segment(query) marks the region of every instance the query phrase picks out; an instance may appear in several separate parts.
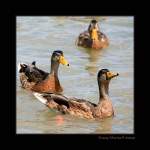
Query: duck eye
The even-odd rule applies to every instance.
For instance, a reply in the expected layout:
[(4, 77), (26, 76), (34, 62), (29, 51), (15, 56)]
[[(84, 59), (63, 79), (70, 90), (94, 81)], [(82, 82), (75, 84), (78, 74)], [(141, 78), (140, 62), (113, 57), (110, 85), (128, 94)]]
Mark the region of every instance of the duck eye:
[(59, 60), (59, 56), (55, 55), (56, 56), (52, 58), (54, 59), (52, 60), (57, 61)]

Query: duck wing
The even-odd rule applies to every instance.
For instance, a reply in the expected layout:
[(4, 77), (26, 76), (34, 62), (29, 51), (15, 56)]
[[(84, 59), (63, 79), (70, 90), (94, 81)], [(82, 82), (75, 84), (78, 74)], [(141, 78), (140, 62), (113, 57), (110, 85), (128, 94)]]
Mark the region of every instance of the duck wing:
[(35, 82), (39, 82), (45, 79), (49, 74), (49, 73), (42, 70), (36, 67), (32, 67), (34, 68), (30, 69), (29, 76), (31, 80)]
[(50, 102), (53, 101), (59, 105), (64, 105), (68, 107), (69, 107), (68, 100), (70, 100), (66, 97), (60, 94), (48, 93), (41, 93), (33, 92), (33, 95), (40, 101), (44, 104), (46, 105)]
[(42, 70), (38, 68), (34, 65), (33, 66), (33, 62), (32, 65), (22, 64), (20, 64), (21, 69), (20, 67), (19, 72), (20, 73), (22, 73), (25, 77), (26, 75), (26, 77), (28, 80), (28, 82), (32, 82), (36, 83), (40, 82), (40, 81), (45, 79), (48, 75), (49, 73)]
[(88, 113), (86, 112), (93, 114), (94, 110), (97, 105), (88, 101), (81, 99), (73, 98), (75, 97), (69, 98), (67, 97), (62, 95), (49, 93), (37, 93), (35, 92), (33, 93), (36, 98), (44, 104), (48, 106), (50, 108), (54, 108), (64, 113), (68, 113), (75, 112), (84, 113), (82, 112)]
[(98, 32), (97, 30), (99, 39), (103, 38), (107, 38), (105, 34), (99, 31)]
[(80, 32), (79, 39), (89, 39), (90, 37), (90, 35), (88, 31), (85, 31), (81, 33)]
[(77, 40), (77, 44), (78, 46), (89, 47), (91, 46), (91, 40), (90, 35), (88, 31), (84, 31), (84, 32), (80, 34)]
[(85, 112), (91, 111), (92, 113), (94, 109), (97, 105), (93, 103), (83, 99), (73, 98), (69, 98), (68, 104), (69, 102), (69, 107), (73, 109), (81, 111), (79, 110), (81, 110)]

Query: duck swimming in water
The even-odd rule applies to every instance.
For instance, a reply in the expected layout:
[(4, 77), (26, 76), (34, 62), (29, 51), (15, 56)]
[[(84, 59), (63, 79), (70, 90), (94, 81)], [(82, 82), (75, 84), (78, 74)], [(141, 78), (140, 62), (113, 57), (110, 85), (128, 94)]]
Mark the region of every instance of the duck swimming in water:
[(99, 100), (98, 104), (95, 104), (89, 101), (82, 99), (67, 97), (62, 95), (46, 93), (36, 93), (35, 91), (34, 95), (35, 97), (47, 106), (52, 109), (55, 109), (65, 114), (70, 114), (75, 116), (79, 116), (79, 117), (91, 119), (96, 118), (102, 119), (103, 118), (110, 117), (114, 115), (114, 111), (111, 100), (110, 101), (109, 94), (109, 84), (111, 79), (119, 75), (118, 73), (113, 73), (111, 72), (107, 69), (103, 69), (98, 72), (97, 78), (99, 89)]
[(30, 65), (24, 64), (20, 64), (20, 70), (19, 68), (20, 77), (20, 81), (23, 88), (31, 90), (37, 92), (42, 92), (59, 93), (63, 91), (62, 85), (61, 87), (58, 77), (58, 72), (59, 64), (61, 64), (69, 66), (69, 65), (68, 61), (64, 58), (63, 52), (59, 50), (57, 50), (53, 52), (51, 59), (51, 69), (50, 73), (44, 71), (36, 67), (35, 61)]
[(77, 45), (80, 46), (87, 48), (98, 49), (106, 48), (109, 44), (109, 41), (105, 34), (101, 32), (97, 21), (93, 19), (90, 23), (90, 24), (87, 31), (85, 31), (79, 35), (77, 42)]

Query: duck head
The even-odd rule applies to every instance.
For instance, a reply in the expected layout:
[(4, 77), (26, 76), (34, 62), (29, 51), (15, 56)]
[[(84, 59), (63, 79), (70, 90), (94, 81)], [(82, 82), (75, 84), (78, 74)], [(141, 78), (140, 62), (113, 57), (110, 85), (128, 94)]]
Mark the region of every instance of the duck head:
[(59, 50), (55, 50), (57, 51), (54, 51), (51, 58), (52, 62), (53, 62), (65, 65), (69, 66), (69, 64), (67, 60), (66, 60), (64, 56), (63, 51)]
[(94, 18), (93, 21), (92, 19), (88, 28), (88, 31), (92, 40), (98, 40), (98, 31), (100, 31), (100, 29), (98, 23)]
[(110, 81), (110, 79), (111, 79), (119, 75), (120, 74), (112, 72), (107, 69), (101, 69), (98, 73), (97, 77), (99, 82), (100, 80), (101, 82), (104, 81)]
[(109, 83), (111, 79), (119, 75), (120, 74), (112, 72), (107, 69), (101, 69), (98, 73), (97, 78), (99, 87), (100, 99), (107, 99), (108, 98), (109, 90), (108, 92), (109, 88)]
[(58, 69), (59, 65), (60, 64), (64, 65), (69, 66), (69, 64), (67, 60), (66, 60), (64, 56), (63, 51), (59, 50), (55, 50), (57, 51), (53, 51), (53, 53), (51, 57), (51, 73), (53, 73), (53, 72), (57, 74)]

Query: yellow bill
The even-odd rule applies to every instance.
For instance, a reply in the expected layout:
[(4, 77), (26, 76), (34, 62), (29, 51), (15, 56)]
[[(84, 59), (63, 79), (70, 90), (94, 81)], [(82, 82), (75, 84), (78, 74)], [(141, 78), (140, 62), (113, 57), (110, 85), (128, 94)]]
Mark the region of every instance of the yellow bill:
[(61, 63), (61, 64), (69, 66), (69, 65), (68, 61), (63, 57), (65, 56), (60, 56), (59, 63)]
[(91, 36), (92, 40), (98, 40), (98, 36), (97, 29), (92, 29), (92, 31)]
[(111, 78), (115, 77), (119, 75), (118, 73), (110, 72), (111, 71), (107, 72), (107, 78)]

